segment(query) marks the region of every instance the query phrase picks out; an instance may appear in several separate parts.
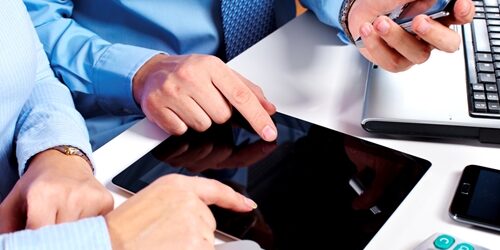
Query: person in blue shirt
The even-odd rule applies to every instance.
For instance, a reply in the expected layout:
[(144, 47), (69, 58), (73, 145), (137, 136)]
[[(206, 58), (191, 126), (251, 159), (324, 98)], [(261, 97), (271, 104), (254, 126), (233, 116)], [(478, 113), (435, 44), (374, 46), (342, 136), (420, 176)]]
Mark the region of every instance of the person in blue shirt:
[[(22, 1), (18, 0), (2, 1), (0, 12), (0, 103), (0, 202), (0, 232), (21, 228), (38, 228), (45, 225), (69, 221), (90, 215), (105, 214), (113, 208), (113, 199), (107, 190), (94, 178), (91, 166), (91, 149), (85, 124), (80, 114), (76, 111), (69, 90), (55, 78)], [(81, 156), (75, 155), (66, 155), (58, 151), (59, 146), (68, 147), (81, 152)]]
[[(247, 6), (270, 0), (248, 1), (208, 0), (174, 1), (130, 0), (23, 0), (26, 4), (56, 75), (70, 88), (77, 108), (85, 118), (94, 150), (145, 116), (170, 134), (182, 134), (190, 127), (200, 131), (206, 130), (213, 122), (221, 123), (227, 120), (236, 108), (264, 140), (271, 141), (277, 137), (276, 128), (269, 115), (277, 111), (273, 104), (266, 100), (260, 88), (224, 64), (228, 58), (226, 48), (229, 44), (225, 37), (232, 31), (227, 24), (227, 10), (231, 3)], [(303, 5), (314, 12), (321, 21), (338, 29), (342, 40), (362, 38), (365, 46), (359, 50), (365, 57), (382, 67), (395, 72), (405, 70), (413, 65), (426, 61), (433, 48), (451, 52), (458, 49), (460, 42), (459, 34), (446, 26), (470, 22), (474, 14), (474, 7), (471, 0), (457, 0), (452, 15), (440, 23), (424, 15), (416, 17), (413, 24), (416, 36), (403, 30), (385, 15), (401, 4), (412, 1), (388, 0), (301, 0)], [(295, 16), (295, 1), (274, 1), (273, 15), (276, 28)], [(247, 15), (239, 19), (249, 20), (247, 25), (237, 31), (258, 29), (256, 19)]]
[(52, 71), (22, 0), (3, 0), (0, 10), (0, 184), (0, 249), (139, 249), (213, 249), (215, 222), (207, 204), (213, 204), (239, 211), (249, 211), (256, 207), (254, 202), (237, 193), (227, 186), (207, 179), (173, 175), (162, 177), (114, 210), (112, 195), (93, 177), (91, 149), (87, 130), (83, 119), (75, 108), (68, 88), (57, 80)]

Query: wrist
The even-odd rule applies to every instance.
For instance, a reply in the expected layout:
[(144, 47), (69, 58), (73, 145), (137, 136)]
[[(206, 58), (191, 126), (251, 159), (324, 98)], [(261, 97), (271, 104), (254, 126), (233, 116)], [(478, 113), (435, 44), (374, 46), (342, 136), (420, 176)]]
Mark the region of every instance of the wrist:
[(141, 98), (143, 94), (145, 83), (149, 75), (156, 70), (156, 65), (167, 55), (163, 54), (157, 54), (141, 66), (134, 76), (132, 80), (132, 90), (134, 99), (137, 104), (140, 104)]
[(114, 214), (113, 210), (111, 212), (104, 216), (108, 232), (112, 247), (113, 250), (119, 250), (126, 249), (124, 237), (119, 233), (120, 231), (119, 229), (120, 225), (115, 223)]
[(349, 25), (349, 20), (350, 14), (349, 16), (352, 7), (356, 0), (344, 0), (341, 7), (339, 15), (339, 22), (344, 32), (350, 41), (351, 43), (355, 43), (355, 39), (353, 37), (352, 33), (350, 32)]
[(83, 151), (78, 148), (68, 145), (61, 145), (50, 148), (50, 149), (55, 150), (67, 156), (72, 156), (79, 157), (86, 161), (92, 171), (93, 172), (94, 172), (94, 168), (92, 163), (89, 158)]
[(87, 172), (91, 175), (93, 174), (93, 167), (89, 160), (82, 157), (78, 155), (68, 155), (64, 153), (59, 150), (52, 148), (47, 149), (47, 150), (40, 152), (32, 157), (28, 162), (27, 167), (25, 171), (37, 171), (45, 169), (49, 166), (58, 167), (62, 167), (66, 168), (71, 167), (76, 167), (77, 170)]

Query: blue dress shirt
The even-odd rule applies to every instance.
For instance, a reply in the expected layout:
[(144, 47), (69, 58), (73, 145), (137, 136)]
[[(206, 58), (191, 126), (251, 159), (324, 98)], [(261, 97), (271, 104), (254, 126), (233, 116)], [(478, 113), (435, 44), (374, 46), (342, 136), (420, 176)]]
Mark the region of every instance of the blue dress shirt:
[[(130, 126), (132, 122), (144, 117), (132, 94), (132, 78), (140, 67), (153, 56), (159, 53), (174, 54), (203, 54), (220, 55), (223, 42), (222, 25), (220, 14), (220, 0), (185, 0), (179, 1), (133, 0), (23, 0), (26, 4), (52, 66), (57, 76), (71, 89), (77, 108), (85, 118), (90, 135), (93, 148), (97, 148)], [(302, 0), (303, 4), (314, 11), (321, 21), (338, 28), (338, 16), (342, 0)], [(280, 26), (295, 16), (295, 4), (293, 0), (278, 0), (275, 5), (277, 22)]]
[[(82, 118), (75, 109), (69, 90), (55, 78), (53, 74), (29, 16), (21, 0), (2, 0), (2, 8), (0, 8), (0, 129), (0, 201), (4, 199), (20, 176), (24, 171), (27, 160), (37, 153), (57, 145), (73, 145), (83, 150), (87, 155), (91, 156), (91, 149), (85, 124)], [(0, 235), (0, 249), (111, 249), (110, 242), (105, 221), (102, 217), (96, 217), (85, 220), (54, 226), (50, 226), (37, 230), (26, 230), (13, 233)]]

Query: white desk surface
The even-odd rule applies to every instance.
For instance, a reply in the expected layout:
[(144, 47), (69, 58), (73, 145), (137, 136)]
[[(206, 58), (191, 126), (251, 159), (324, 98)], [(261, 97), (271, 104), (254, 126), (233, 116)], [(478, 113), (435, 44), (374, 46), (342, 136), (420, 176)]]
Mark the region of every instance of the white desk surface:
[[(449, 139), (445, 140), (428, 139), (406, 140), (369, 134), (361, 128), (360, 123), (367, 68), (368, 64), (353, 46), (344, 46), (337, 40), (335, 30), (322, 24), (310, 13), (306, 13), (292, 21), (230, 62), (229, 65), (263, 88), (266, 95), (277, 107), (279, 111), (327, 127), (423, 158), (432, 162), (432, 166), (365, 249), (413, 249), (416, 245), (435, 232), (447, 233), (468, 241), (493, 249), (500, 249), (500, 234), (471, 228), (452, 221), (448, 215), (448, 208), (463, 168), (469, 164), (477, 164), (500, 169), (500, 145), (482, 144), (472, 140)], [(148, 121), (143, 120), (95, 152), (97, 178), (111, 190), (114, 196), (116, 206), (122, 203), (128, 195), (111, 184), (111, 178), (169, 136)]]

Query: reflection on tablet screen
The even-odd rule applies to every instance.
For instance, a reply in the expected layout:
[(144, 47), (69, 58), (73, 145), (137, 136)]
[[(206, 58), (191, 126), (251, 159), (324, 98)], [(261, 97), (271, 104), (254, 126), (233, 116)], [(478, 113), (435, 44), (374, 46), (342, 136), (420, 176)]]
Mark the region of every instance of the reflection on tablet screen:
[(201, 133), (190, 131), (181, 136), (171, 136), (115, 177), (112, 183), (134, 194), (162, 175), (173, 173), (204, 176), (222, 181), (257, 202), (259, 206), (257, 210), (244, 214), (230, 212), (224, 209), (212, 207), (217, 223), (218, 230), (238, 238), (255, 240), (265, 249), (318, 249), (326, 247), (336, 249), (363, 249), (431, 165), (428, 161), (322, 127), (282, 114), (272, 116), (278, 128), (278, 139), (274, 142), (264, 142), (245, 124), (238, 122), (212, 126), (208, 131)]

